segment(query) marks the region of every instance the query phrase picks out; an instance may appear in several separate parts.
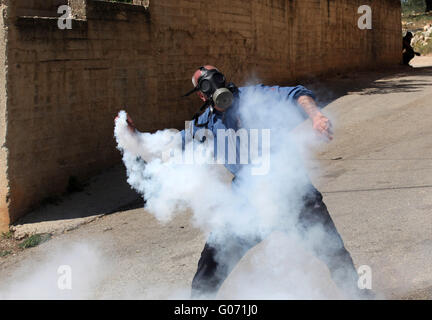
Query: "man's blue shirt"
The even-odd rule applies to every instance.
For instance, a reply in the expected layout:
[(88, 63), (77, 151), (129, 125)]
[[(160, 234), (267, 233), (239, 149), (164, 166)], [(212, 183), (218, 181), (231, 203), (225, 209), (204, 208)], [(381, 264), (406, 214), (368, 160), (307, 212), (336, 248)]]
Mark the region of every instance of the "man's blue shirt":
[[(224, 112), (217, 111), (216, 109), (207, 108), (202, 115), (199, 116), (197, 123), (202, 125), (208, 122), (206, 126), (202, 127), (196, 126), (194, 122), (191, 122), (191, 127), (187, 130), (191, 130), (189, 133), (192, 139), (199, 129), (208, 129), (213, 133), (215, 146), (217, 142), (217, 131), (231, 129), (236, 131), (242, 128), (242, 120), (240, 115), (239, 108), (241, 101), (246, 99), (247, 95), (252, 95), (257, 92), (267, 95), (274, 101), (285, 103), (287, 108), (296, 108), (295, 112), (299, 115), (294, 122), (292, 119), (282, 119), (288, 129), (292, 129), (303, 120), (307, 119), (307, 115), (297, 103), (297, 99), (301, 96), (308, 96), (315, 98), (313, 92), (302, 86), (289, 87), (271, 86), (265, 86), (260, 84), (254, 86), (240, 87), (237, 95), (235, 96), (233, 104), (229, 109)], [(239, 144), (237, 141), (236, 150), (236, 163), (229, 163), (225, 161), (225, 166), (232, 174), (236, 175), (242, 167), (239, 160)], [(183, 148), (185, 147), (185, 130), (182, 130)], [(226, 149), (225, 155), (228, 156), (228, 143), (225, 143)]]

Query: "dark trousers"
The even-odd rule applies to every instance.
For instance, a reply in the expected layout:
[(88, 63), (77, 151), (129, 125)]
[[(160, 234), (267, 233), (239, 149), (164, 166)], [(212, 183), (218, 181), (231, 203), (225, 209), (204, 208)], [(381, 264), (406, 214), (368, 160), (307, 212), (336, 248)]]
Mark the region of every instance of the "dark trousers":
[[(315, 255), (327, 265), (331, 274), (333, 280), (336, 284), (340, 288), (351, 297), (358, 292), (357, 282), (358, 280), (358, 275), (349, 252), (347, 251), (322, 199), (322, 196), (315, 188), (311, 187), (311, 191), (303, 198), (304, 206), (300, 213), (297, 225), (300, 234), (306, 239), (308, 235), (308, 230), (313, 227), (322, 226), (321, 231), (318, 241), (314, 241), (311, 249)], [(246, 253), (251, 248), (260, 242), (262, 239), (241, 239), (234, 235), (223, 239), (223, 243), (217, 244), (207, 242), (205, 245), (198, 263), (198, 268), (192, 282), (192, 298), (198, 298), (202, 297), (211, 298), (215, 296), (223, 282), (235, 266)]]

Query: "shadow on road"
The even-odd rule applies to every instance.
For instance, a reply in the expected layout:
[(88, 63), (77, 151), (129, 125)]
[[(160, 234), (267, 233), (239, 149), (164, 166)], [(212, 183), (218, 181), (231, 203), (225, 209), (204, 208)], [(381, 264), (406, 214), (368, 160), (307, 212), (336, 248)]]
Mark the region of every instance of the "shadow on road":
[[(83, 191), (70, 193), (57, 198), (53, 201), (46, 203), (17, 221), (13, 226), (33, 225), (29, 232), (34, 230), (39, 232), (38, 223), (44, 223), (43, 231), (58, 230), (73, 229), (76, 224), (70, 222), (70, 220), (79, 220), (75, 223), (79, 223), (84, 219), (109, 214), (116, 212), (130, 210), (144, 207), (144, 201), (141, 196), (134, 191), (127, 182), (126, 171), (123, 165), (120, 164), (88, 180)], [(48, 222), (52, 222), (51, 226)]]
[(431, 84), (420, 79), (416, 79), (417, 76), (432, 76), (432, 66), (428, 67), (420, 67), (414, 68), (410, 66), (399, 66), (390, 70), (365, 72), (355, 72), (344, 75), (338, 75), (334, 77), (326, 79), (317, 79), (306, 82), (306, 85), (316, 93), (318, 104), (323, 108), (335, 100), (343, 96), (354, 93), (364, 95), (388, 94), (392, 93), (413, 92), (418, 92)]

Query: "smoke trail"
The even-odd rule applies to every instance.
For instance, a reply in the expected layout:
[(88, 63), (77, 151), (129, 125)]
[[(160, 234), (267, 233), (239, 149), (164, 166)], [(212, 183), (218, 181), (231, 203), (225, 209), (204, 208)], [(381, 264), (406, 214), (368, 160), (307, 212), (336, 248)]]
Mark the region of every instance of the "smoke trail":
[[(161, 130), (154, 134), (146, 133), (132, 134), (127, 127), (125, 111), (121, 111), (116, 121), (115, 134), (119, 150), (123, 151), (123, 161), (127, 169), (129, 184), (144, 196), (147, 202), (146, 209), (162, 222), (172, 219), (174, 215), (189, 207), (193, 213), (193, 224), (207, 233), (211, 232), (210, 243), (219, 244), (233, 237), (250, 240), (266, 238), (275, 231), (280, 231), (294, 239), (300, 238), (295, 228), (299, 213), (303, 205), (302, 197), (310, 186), (310, 181), (299, 154), (298, 146), (304, 147), (314, 143), (309, 135), (294, 140), (291, 130), (303, 120), (301, 113), (296, 105), (280, 100), (274, 92), (251, 86), (244, 95), (239, 106), (240, 119), (242, 127), (251, 129), (270, 130), (271, 136), (271, 143), (269, 147), (270, 169), (265, 175), (251, 175), (252, 165), (247, 165), (238, 173), (235, 183), (231, 186), (227, 185), (217, 166), (204, 164), (212, 162), (214, 154), (211, 144), (198, 144), (193, 140), (189, 142), (193, 150), (198, 149), (198, 153), (207, 160), (199, 163), (187, 164), (178, 161), (182, 153), (180, 135), (175, 130)], [(272, 256), (284, 251), (290, 254), (291, 264), (296, 269), (289, 269), (283, 276), (291, 283), (303, 283), (300, 293), (291, 287), (291, 292), (279, 295), (276, 297), (304, 298), (324, 297), (316, 294), (316, 283), (311, 280), (311, 276), (302, 270), (300, 261), (304, 261), (304, 249), (298, 246), (272, 248)], [(314, 231), (308, 239), (308, 243), (303, 243), (304, 247), (313, 247), (315, 242), (320, 240), (319, 231)], [(244, 298), (250, 281), (240, 281), (242, 290), (237, 298)], [(268, 273), (274, 272), (274, 265), (268, 265)], [(269, 290), (267, 297), (275, 297)], [(243, 250), (247, 252), (248, 246), (244, 246)], [(265, 291), (258, 295), (263, 298)], [(261, 147), (265, 141), (260, 140)]]

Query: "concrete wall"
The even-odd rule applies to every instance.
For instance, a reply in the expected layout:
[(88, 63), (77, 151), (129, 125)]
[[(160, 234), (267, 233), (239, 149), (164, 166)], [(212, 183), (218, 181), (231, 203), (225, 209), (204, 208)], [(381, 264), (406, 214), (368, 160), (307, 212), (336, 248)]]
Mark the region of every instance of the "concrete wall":
[(6, 231), (10, 221), (8, 204), (9, 202), (9, 189), (7, 172), (8, 164), (8, 152), (6, 146), (7, 115), (6, 106), (6, 98), (7, 94), (6, 89), (6, 68), (7, 36), (5, 18), (7, 17), (5, 13), (7, 8), (5, 3), (1, 0), (0, 5), (0, 147), (0, 221), (0, 232)]
[(57, 10), (59, 6), (63, 5), (68, 4), (68, 0), (25, 0), (23, 1), (17, 0), (15, 6), (15, 14), (19, 16), (29, 16), (52, 17), (58, 17)]
[[(8, 186), (8, 197), (0, 188), (0, 216), (4, 225), (15, 220), (47, 196), (63, 192), (70, 176), (84, 178), (118, 162), (120, 157), (113, 140), (113, 119), (119, 109), (126, 108), (141, 131), (150, 131), (167, 127), (182, 127), (194, 112), (200, 103), (192, 98), (180, 99), (181, 94), (190, 89), (192, 72), (201, 64), (215, 64), (230, 78), (239, 84), (254, 75), (265, 83), (292, 84), (298, 79), (336, 71), (343, 72), (399, 63), (401, 54), (400, 5), (398, 1), (331, 0), (220, 0), (216, 2), (200, 0), (177, 0), (151, 1), (148, 9), (140, 6), (89, 0), (69, 0), (75, 18), (72, 30), (59, 30), (55, 18), (57, 5), (65, 2), (58, 0), (2, 0), (8, 30), (0, 49), (0, 122), (3, 121), (0, 136), (7, 124), (6, 144), (0, 153), (0, 165), (3, 158), (1, 152), (8, 156), (7, 163), (0, 171), (1, 187)], [(357, 8), (368, 3), (373, 9), (373, 30), (359, 30), (357, 26)], [(7, 122), (2, 118), (7, 110)], [(7, 56), (7, 72), (4, 68)]]

